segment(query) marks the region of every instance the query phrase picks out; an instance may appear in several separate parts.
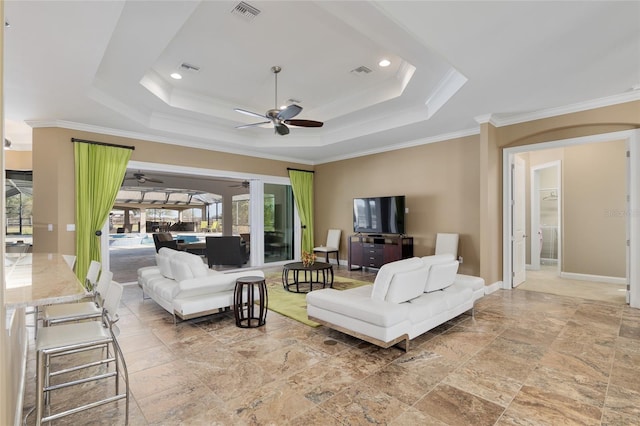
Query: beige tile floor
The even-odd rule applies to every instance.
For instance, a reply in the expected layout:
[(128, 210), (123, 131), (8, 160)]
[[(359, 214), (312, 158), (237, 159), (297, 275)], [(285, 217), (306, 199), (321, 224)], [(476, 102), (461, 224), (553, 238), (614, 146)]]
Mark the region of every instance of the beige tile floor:
[(602, 301), (620, 304), (626, 303), (626, 285), (601, 282), (586, 281), (562, 278), (559, 277), (558, 269), (556, 265), (541, 265), (540, 270), (526, 270), (526, 280), (518, 288), (524, 290), (535, 291), (565, 296), (578, 296), (585, 299)]
[[(372, 424), (411, 425), (507, 425), (610, 424), (627, 425), (640, 424), (640, 311), (620, 304), (521, 290), (500, 290), (477, 301), (475, 316), (462, 315), (413, 341), (409, 354), (397, 348), (381, 349), (323, 327), (311, 328), (269, 311), (266, 326), (256, 329), (239, 329), (234, 326), (233, 316), (226, 313), (173, 325), (171, 316), (150, 300), (143, 300), (138, 286), (127, 286), (122, 304), (119, 339), (129, 368), (131, 399), (130, 425), (349, 425)], [(124, 404), (110, 405), (65, 418), (53, 424), (123, 424)], [(105, 392), (105, 386), (84, 385), (79, 389), (61, 391), (53, 396), (52, 406), (60, 408), (88, 397), (93, 392)], [(26, 411), (34, 405), (34, 384), (30, 379), (25, 399)], [(351, 274), (360, 279), (372, 280), (374, 275), (340, 269), (339, 274)], [(34, 366), (32, 347), (27, 376), (33, 378)], [(32, 414), (26, 424), (35, 424)]]

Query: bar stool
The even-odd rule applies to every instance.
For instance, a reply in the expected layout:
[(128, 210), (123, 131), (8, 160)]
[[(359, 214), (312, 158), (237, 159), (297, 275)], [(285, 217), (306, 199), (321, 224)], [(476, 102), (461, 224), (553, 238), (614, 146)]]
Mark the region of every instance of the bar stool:
[(234, 295), (234, 314), (237, 327), (246, 328), (251, 328), (263, 326), (266, 320), (268, 301), (268, 297), (265, 278), (260, 276), (247, 276), (236, 279)]
[(101, 317), (104, 303), (104, 298), (111, 284), (113, 275), (112, 271), (103, 271), (97, 283), (93, 301), (73, 303), (64, 303), (45, 306), (42, 310), (42, 319), (44, 327), (57, 324), (82, 320), (93, 319), (97, 319)]
[[(126, 400), (125, 409), (126, 423), (128, 423), (129, 409), (129, 389), (128, 374), (125, 361), (116, 339), (117, 328), (115, 324), (118, 319), (116, 312), (124, 289), (121, 284), (114, 282), (109, 287), (104, 302), (103, 321), (89, 321), (42, 328), (36, 339), (36, 426), (47, 422), (122, 399)], [(112, 378), (115, 378), (115, 395), (61, 412), (44, 416), (45, 408), (50, 406), (50, 395), (53, 391), (89, 382)], [(113, 348), (113, 355), (107, 348), (106, 355), (100, 359), (69, 367), (56, 371), (51, 371), (51, 361), (52, 357), (69, 356), (81, 352), (110, 346)], [(115, 371), (98, 372), (93, 376), (85, 377), (53, 385), (50, 384), (51, 378), (93, 367), (104, 365), (108, 367), (110, 363), (114, 363)], [(124, 380), (125, 388), (124, 393), (120, 393), (120, 377), (121, 373)]]
[(77, 259), (77, 256), (75, 255), (67, 255), (63, 254), (62, 256), (65, 261), (71, 270), (74, 270), (75, 266), (75, 263)]
[[(37, 338), (38, 332), (38, 323), (39, 319), (43, 319), (43, 326), (47, 326), (56, 322), (66, 322), (63, 318), (71, 316), (84, 316), (84, 318), (73, 318), (66, 321), (72, 321), (79, 319), (100, 318), (102, 314), (102, 307), (96, 307), (94, 302), (83, 302), (79, 303), (71, 303), (46, 306), (42, 308), (36, 307), (35, 318), (35, 328), (34, 337)], [(92, 289), (94, 301), (97, 301), (97, 295), (98, 289), (97, 282), (101, 267), (101, 263), (97, 261), (91, 261), (86, 275), (84, 284), (85, 288)], [(103, 297), (108, 288), (102, 287)], [(69, 305), (81, 305), (82, 307), (76, 306), (74, 307)], [(46, 318), (50, 318), (48, 322)]]

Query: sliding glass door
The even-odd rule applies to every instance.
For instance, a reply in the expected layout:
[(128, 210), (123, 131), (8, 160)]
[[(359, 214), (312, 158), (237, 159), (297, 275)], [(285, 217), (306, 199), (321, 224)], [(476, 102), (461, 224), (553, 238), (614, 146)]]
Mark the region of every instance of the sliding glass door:
[(294, 209), (293, 194), (290, 185), (264, 183), (264, 263), (270, 263), (291, 260), (294, 258)]

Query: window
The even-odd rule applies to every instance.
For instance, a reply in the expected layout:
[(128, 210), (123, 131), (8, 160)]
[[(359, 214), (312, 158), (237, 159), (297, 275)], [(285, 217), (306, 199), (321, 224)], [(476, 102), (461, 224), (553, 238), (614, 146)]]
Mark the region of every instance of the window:
[(33, 202), (32, 191), (33, 171), (17, 171), (7, 170), (6, 173), (6, 235), (33, 235), (32, 216), (32, 210)]

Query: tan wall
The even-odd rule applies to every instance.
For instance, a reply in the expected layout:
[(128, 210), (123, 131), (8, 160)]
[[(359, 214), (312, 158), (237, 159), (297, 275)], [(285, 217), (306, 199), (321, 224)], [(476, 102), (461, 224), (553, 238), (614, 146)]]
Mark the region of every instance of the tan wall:
[(479, 205), (480, 213), (480, 245), (482, 255), (480, 259), (480, 275), (488, 285), (501, 281), (503, 276), (502, 239), (502, 224), (503, 220), (502, 197), (502, 153), (500, 149), (498, 129), (489, 123), (481, 124), (480, 141), (480, 177), (479, 181), (480, 201)]
[[(74, 164), (73, 159), (73, 147), (68, 138), (63, 137), (63, 131), (52, 132), (47, 129), (33, 129), (33, 252), (75, 254), (75, 232), (66, 231), (66, 224), (75, 224)], [(53, 228), (49, 232), (49, 224)]]
[(322, 242), (329, 228), (337, 228), (342, 230), (340, 258), (347, 260), (347, 236), (353, 233), (352, 211), (354, 197), (404, 195), (409, 212), (406, 217), (406, 233), (414, 238), (414, 255), (419, 256), (434, 254), (435, 236), (437, 232), (452, 232), (460, 234), (459, 252), (464, 261), (460, 268), (463, 273), (478, 274), (480, 267), (479, 204), (479, 141), (477, 136), (469, 137), (319, 165), (315, 171), (315, 219), (316, 241)]
[(562, 199), (563, 203), (562, 268), (563, 272), (615, 277), (626, 277), (626, 216), (622, 213), (626, 212), (626, 149), (624, 140), (611, 142), (590, 144), (565, 148), (563, 167), (563, 188)]
[(5, 170), (33, 170), (32, 151), (26, 151), (4, 150), (5, 156)]
[[(34, 204), (33, 208), (34, 226), (34, 252), (50, 252), (71, 253), (75, 252), (75, 232), (66, 232), (66, 225), (75, 223), (74, 166), (72, 137), (101, 142), (135, 146), (130, 161), (136, 161), (219, 170), (224, 170), (276, 176), (287, 176), (287, 167), (303, 169), (313, 169), (308, 166), (299, 164), (238, 155), (152, 142), (57, 128), (38, 128), (33, 130)], [(53, 231), (48, 231), (47, 224), (53, 224)]]

